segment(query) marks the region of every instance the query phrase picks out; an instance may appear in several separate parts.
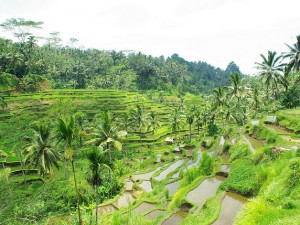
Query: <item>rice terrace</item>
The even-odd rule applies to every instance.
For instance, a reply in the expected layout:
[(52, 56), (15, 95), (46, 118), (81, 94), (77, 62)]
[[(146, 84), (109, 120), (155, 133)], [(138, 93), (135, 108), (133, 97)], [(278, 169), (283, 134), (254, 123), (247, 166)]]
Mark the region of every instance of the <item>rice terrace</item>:
[(169, 56), (158, 56), (123, 50), (104, 50), (79, 46), (77, 38), (71, 38), (68, 43), (63, 42), (58, 31), (42, 37), (33, 33), (45, 26), (43, 22), (21, 18), (12, 18), (1, 21), (1, 28), (6, 37), (0, 37), (0, 225), (38, 224), (53, 225), (61, 224), (66, 225), (180, 225), (300, 225), (300, 36), (295, 35), (294, 42), (286, 44), (284, 52), (268, 51), (258, 55), (254, 74), (243, 73), (235, 62), (229, 61), (225, 70), (202, 61), (189, 61), (176, 54)]

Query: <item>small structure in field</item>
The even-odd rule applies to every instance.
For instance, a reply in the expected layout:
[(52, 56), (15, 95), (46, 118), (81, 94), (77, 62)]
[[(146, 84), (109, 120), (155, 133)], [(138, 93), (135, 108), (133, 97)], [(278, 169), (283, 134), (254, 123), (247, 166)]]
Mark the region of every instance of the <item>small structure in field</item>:
[(277, 121), (277, 117), (275, 116), (267, 116), (266, 118), (266, 122), (271, 123), (275, 123)]
[(173, 144), (174, 142), (174, 138), (170, 137), (167, 137), (165, 140), (166, 143), (169, 144)]
[(254, 127), (255, 124), (256, 126), (259, 125), (259, 120), (252, 120), (251, 123)]

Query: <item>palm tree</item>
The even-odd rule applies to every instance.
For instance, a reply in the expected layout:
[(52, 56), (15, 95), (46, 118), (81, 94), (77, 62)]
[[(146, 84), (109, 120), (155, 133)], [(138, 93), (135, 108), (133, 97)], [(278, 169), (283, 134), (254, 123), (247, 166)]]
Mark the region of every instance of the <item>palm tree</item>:
[(136, 110), (132, 109), (130, 111), (130, 118), (132, 125), (135, 125), (139, 129), (140, 145), (142, 151), (142, 143), (141, 139), (142, 135), (142, 127), (146, 125), (146, 117), (145, 119), (143, 107), (142, 107), (138, 105), (136, 106)]
[(86, 114), (80, 111), (80, 112), (75, 113), (75, 115), (76, 125), (78, 129), (77, 128), (79, 139), (79, 146), (82, 147), (82, 137), (86, 136), (85, 135), (85, 132), (84, 127), (86, 120)]
[(107, 169), (110, 175), (110, 180), (111, 178), (111, 173), (112, 175), (111, 166), (109, 160), (106, 158), (104, 154), (100, 152), (98, 148), (94, 148), (87, 153), (87, 158), (89, 162), (89, 172), (88, 170), (87, 178), (88, 182), (92, 185), (96, 194), (96, 225), (98, 225), (98, 207), (97, 209), (98, 203), (98, 195), (99, 195), (98, 191), (99, 187), (103, 182), (102, 174), (104, 169)]
[(196, 111), (195, 116), (195, 120), (197, 128), (198, 134), (199, 136), (200, 134), (200, 129), (202, 125), (203, 127), (203, 119), (201, 113), (198, 111)]
[(33, 127), (33, 136), (28, 139), (31, 142), (29, 147), (27, 147), (26, 151), (25, 162), (32, 165), (36, 168), (38, 168), (38, 173), (42, 175), (43, 176), (48, 173), (52, 174), (52, 169), (53, 165), (58, 168), (59, 168), (58, 161), (60, 160), (60, 156), (58, 152), (55, 151), (51, 144), (51, 141), (50, 130), (48, 126), (41, 125), (37, 125)]
[(194, 121), (194, 114), (191, 113), (187, 115), (186, 118), (187, 121), (189, 125), (189, 132), (190, 140), (189, 140), (191, 143), (191, 136), (192, 136), (191, 132), (191, 128)]
[[(120, 121), (120, 128), (124, 130), (128, 133), (129, 130), (131, 126), (131, 122), (129, 113), (125, 112), (118, 120), (119, 123)], [(127, 139), (127, 135), (126, 133), (126, 137)]]
[(259, 71), (259, 75), (263, 81), (268, 90), (270, 87), (272, 88), (274, 105), (274, 111), (276, 111), (276, 99), (278, 91), (278, 85), (281, 84), (287, 87), (287, 82), (284, 76), (284, 68), (285, 64), (279, 62), (283, 58), (280, 56), (276, 56), (277, 52), (268, 51), (268, 55), (267, 59), (263, 54), (259, 55), (262, 57), (263, 61), (262, 63), (255, 63), (259, 66), (257, 68)]
[(258, 109), (260, 107), (261, 101), (259, 97), (259, 90), (257, 86), (254, 86), (250, 89), (252, 90), (248, 93), (248, 97), (249, 96), (251, 100), (249, 101), (251, 101), (250, 105), (250, 109), (254, 109), (254, 116), (255, 116)]
[(240, 102), (244, 95), (244, 88), (242, 84), (242, 81), (240, 77), (239, 73), (236, 72), (236, 73), (230, 75), (229, 82), (230, 80), (231, 85), (227, 87), (229, 95), (232, 97), (230, 98), (235, 97), (237, 100), (237, 104), (238, 110), (240, 107)]
[(226, 100), (225, 95), (224, 88), (219, 87), (213, 90), (214, 104), (214, 108), (215, 106), (217, 110), (218, 108), (219, 113), (221, 116), (222, 123), (223, 129), (223, 131), (225, 126), (224, 121), (224, 107), (226, 104)]
[[(82, 222), (81, 217), (80, 206), (79, 208), (80, 203), (79, 190), (78, 192), (77, 182), (74, 164), (74, 152), (72, 148), (74, 147), (72, 144), (73, 140), (75, 140), (77, 132), (76, 129), (76, 124), (75, 117), (76, 116), (72, 115), (68, 117), (63, 117), (58, 119), (57, 128), (57, 132), (56, 138), (59, 144), (59, 142), (63, 142), (64, 144), (64, 160), (65, 172), (66, 170), (66, 160), (70, 160), (71, 162), (75, 187), (77, 195), (77, 205), (79, 221), (80, 225)], [(66, 178), (66, 173), (65, 176)]]
[(289, 62), (287, 66), (287, 72), (289, 72), (293, 69), (295, 71), (299, 71), (300, 65), (300, 35), (298, 36), (297, 37), (297, 43), (296, 43), (291, 46), (286, 44), (286, 45), (289, 49), (289, 52), (283, 53), (283, 58), (288, 58), (289, 60)]
[(174, 135), (174, 138), (176, 142), (176, 138), (177, 132), (181, 127), (182, 119), (181, 121), (182, 117), (182, 116), (179, 110), (179, 108), (174, 108), (174, 109), (169, 118), (170, 126), (171, 129)]
[(154, 136), (155, 132), (160, 125), (160, 123), (158, 119), (158, 117), (156, 113), (152, 111), (152, 112), (149, 113), (149, 124), (148, 129), (152, 128), (152, 137), (153, 147), (154, 145)]
[(87, 144), (96, 143), (98, 146), (103, 148), (107, 151), (108, 151), (110, 163), (112, 159), (111, 152), (111, 144), (117, 150), (122, 150), (122, 145), (118, 140), (127, 134), (126, 133), (126, 132), (119, 131), (117, 127), (113, 125), (111, 117), (108, 111), (104, 110), (100, 113), (100, 117), (98, 121), (96, 120), (98, 124), (98, 126), (94, 128), (92, 128), (92, 135), (95, 137), (90, 140), (84, 143)]

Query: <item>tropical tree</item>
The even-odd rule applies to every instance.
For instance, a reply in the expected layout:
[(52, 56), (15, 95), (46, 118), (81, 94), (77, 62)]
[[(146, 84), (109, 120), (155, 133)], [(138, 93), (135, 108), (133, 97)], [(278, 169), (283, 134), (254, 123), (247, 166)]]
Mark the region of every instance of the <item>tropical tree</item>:
[(98, 225), (98, 206), (99, 194), (98, 190), (100, 186), (103, 182), (103, 173), (105, 169), (109, 171), (110, 177), (110, 181), (112, 175), (111, 166), (109, 161), (105, 154), (98, 149), (94, 148), (87, 152), (87, 157), (89, 164), (89, 169), (87, 174), (87, 178), (88, 182), (92, 185), (96, 194), (96, 225)]
[(200, 135), (200, 129), (203, 125), (203, 119), (201, 113), (198, 111), (196, 111), (195, 116), (195, 121), (197, 128), (198, 135)]
[(148, 129), (152, 128), (152, 136), (153, 148), (154, 146), (154, 136), (155, 132), (160, 125), (161, 125), (158, 119), (158, 117), (156, 113), (152, 111), (151, 113), (150, 111), (148, 118), (149, 118), (149, 122)]
[(240, 102), (242, 98), (243, 98), (245, 93), (244, 92), (245, 90), (243, 84), (242, 86), (242, 81), (239, 73), (233, 73), (235, 74), (231, 74), (229, 79), (230, 83), (230, 86), (227, 87), (228, 92), (231, 98), (234, 97), (237, 99), (237, 105), (238, 111), (240, 108)]
[(182, 118), (183, 116), (180, 111), (179, 108), (174, 108), (172, 113), (170, 115), (169, 119), (170, 127), (174, 135), (174, 138), (176, 142), (176, 136), (178, 131), (181, 127), (182, 123)]
[(82, 147), (82, 139), (85, 135), (85, 130), (84, 126), (85, 128), (86, 118), (86, 114), (80, 111), (80, 112), (75, 113), (75, 117), (77, 129), (76, 129), (78, 133), (79, 141), (79, 146)]
[(111, 149), (112, 145), (116, 150), (122, 150), (122, 144), (118, 140), (122, 138), (122, 137), (126, 135), (126, 132), (119, 131), (117, 126), (114, 126), (110, 114), (107, 110), (103, 110), (100, 114), (100, 118), (96, 119), (97, 126), (91, 129), (92, 131), (91, 135), (95, 136), (90, 140), (86, 142), (85, 143), (85, 144), (89, 144), (94, 143), (100, 147), (105, 149), (108, 152), (110, 163), (112, 159), (111, 153)]
[(253, 86), (251, 89), (251, 90), (248, 94), (249, 99), (250, 97), (250, 105), (249, 109), (254, 109), (254, 116), (256, 115), (257, 111), (259, 108), (261, 104), (261, 102), (259, 90), (257, 86)]
[(191, 142), (192, 133), (191, 132), (192, 125), (194, 121), (194, 114), (190, 113), (186, 116), (187, 123), (189, 124), (189, 140), (190, 138), (189, 142)]
[(142, 106), (137, 105), (135, 110), (133, 109), (130, 110), (130, 118), (131, 124), (136, 126), (139, 131), (140, 143), (140, 147), (142, 151), (142, 140), (141, 142), (142, 134), (142, 128), (146, 125), (147, 121), (146, 117), (145, 119), (144, 111)]
[(127, 135), (131, 126), (131, 122), (130, 115), (128, 112), (125, 112), (125, 113), (121, 115), (122, 116), (118, 118), (118, 122), (120, 123), (120, 128), (126, 131), (127, 132), (126, 136), (127, 138)]
[(214, 107), (218, 110), (218, 114), (220, 114), (222, 122), (223, 129), (223, 131), (225, 126), (224, 121), (224, 116), (225, 112), (224, 108), (226, 105), (226, 98), (224, 88), (219, 87), (213, 90), (213, 97)]
[[(69, 115), (71, 116), (59, 118), (57, 123), (56, 138), (58, 142), (62, 142), (64, 145), (64, 160), (65, 172), (66, 172), (66, 160), (70, 160), (71, 162), (74, 181), (75, 185), (75, 189), (77, 194), (77, 206), (79, 221), (80, 225), (82, 222), (81, 217), (80, 206), (79, 208), (80, 202), (79, 192), (78, 189), (77, 182), (74, 164), (74, 153), (73, 149), (74, 147), (73, 142), (76, 138), (77, 131), (76, 130), (76, 125), (75, 116), (73, 115)], [(65, 177), (66, 177), (66, 173), (65, 173)]]
[(258, 74), (263, 81), (268, 90), (271, 88), (273, 95), (274, 107), (274, 111), (276, 111), (276, 101), (278, 90), (278, 85), (281, 84), (285, 87), (287, 88), (287, 82), (284, 76), (284, 70), (285, 64), (279, 61), (283, 58), (280, 56), (276, 56), (277, 53), (272, 51), (268, 51), (268, 55), (267, 58), (263, 55), (261, 53), (260, 57), (261, 56), (263, 60), (260, 64), (256, 62), (257, 66), (258, 64), (257, 68), (260, 72)]
[(283, 53), (283, 58), (288, 58), (289, 60), (289, 62), (287, 66), (287, 72), (288, 72), (292, 71), (290, 70), (299, 71), (300, 65), (300, 35), (298, 35), (297, 38), (297, 43), (296, 43), (291, 46), (287, 44), (285, 45), (289, 48), (289, 52)]
[(32, 165), (36, 168), (38, 168), (38, 173), (42, 175), (43, 176), (48, 173), (52, 174), (52, 167), (54, 166), (58, 168), (59, 168), (58, 162), (60, 159), (60, 154), (55, 150), (51, 144), (52, 142), (50, 134), (50, 130), (48, 126), (44, 125), (37, 125), (33, 127), (33, 137), (29, 137), (26, 139), (30, 141), (30, 145), (26, 148), (25, 162)]

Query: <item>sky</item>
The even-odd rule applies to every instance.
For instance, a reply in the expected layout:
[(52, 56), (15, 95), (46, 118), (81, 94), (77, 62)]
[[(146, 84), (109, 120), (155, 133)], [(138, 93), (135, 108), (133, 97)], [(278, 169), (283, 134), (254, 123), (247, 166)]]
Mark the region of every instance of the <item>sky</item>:
[[(288, 50), (284, 43), (291, 44), (296, 43), (296, 36), (300, 34), (300, 0), (164, 0), (35, 0), (0, 0), (0, 23), (11, 18), (23, 18), (27, 20), (44, 21), (43, 29), (34, 33), (39, 36), (47, 36), (51, 32), (60, 32), (60, 37), (66, 42), (71, 38), (77, 38), (81, 46), (88, 48), (97, 48), (103, 50), (130, 50), (154, 56), (170, 56), (175, 53), (189, 61), (204, 61), (216, 67), (225, 69), (232, 60), (239, 66), (242, 73), (253, 74), (257, 73), (254, 62), (261, 62), (260, 54), (266, 55), (269, 50), (276, 51), (280, 53)], [(8, 33), (0, 29), (0, 37), (9, 37)]]

